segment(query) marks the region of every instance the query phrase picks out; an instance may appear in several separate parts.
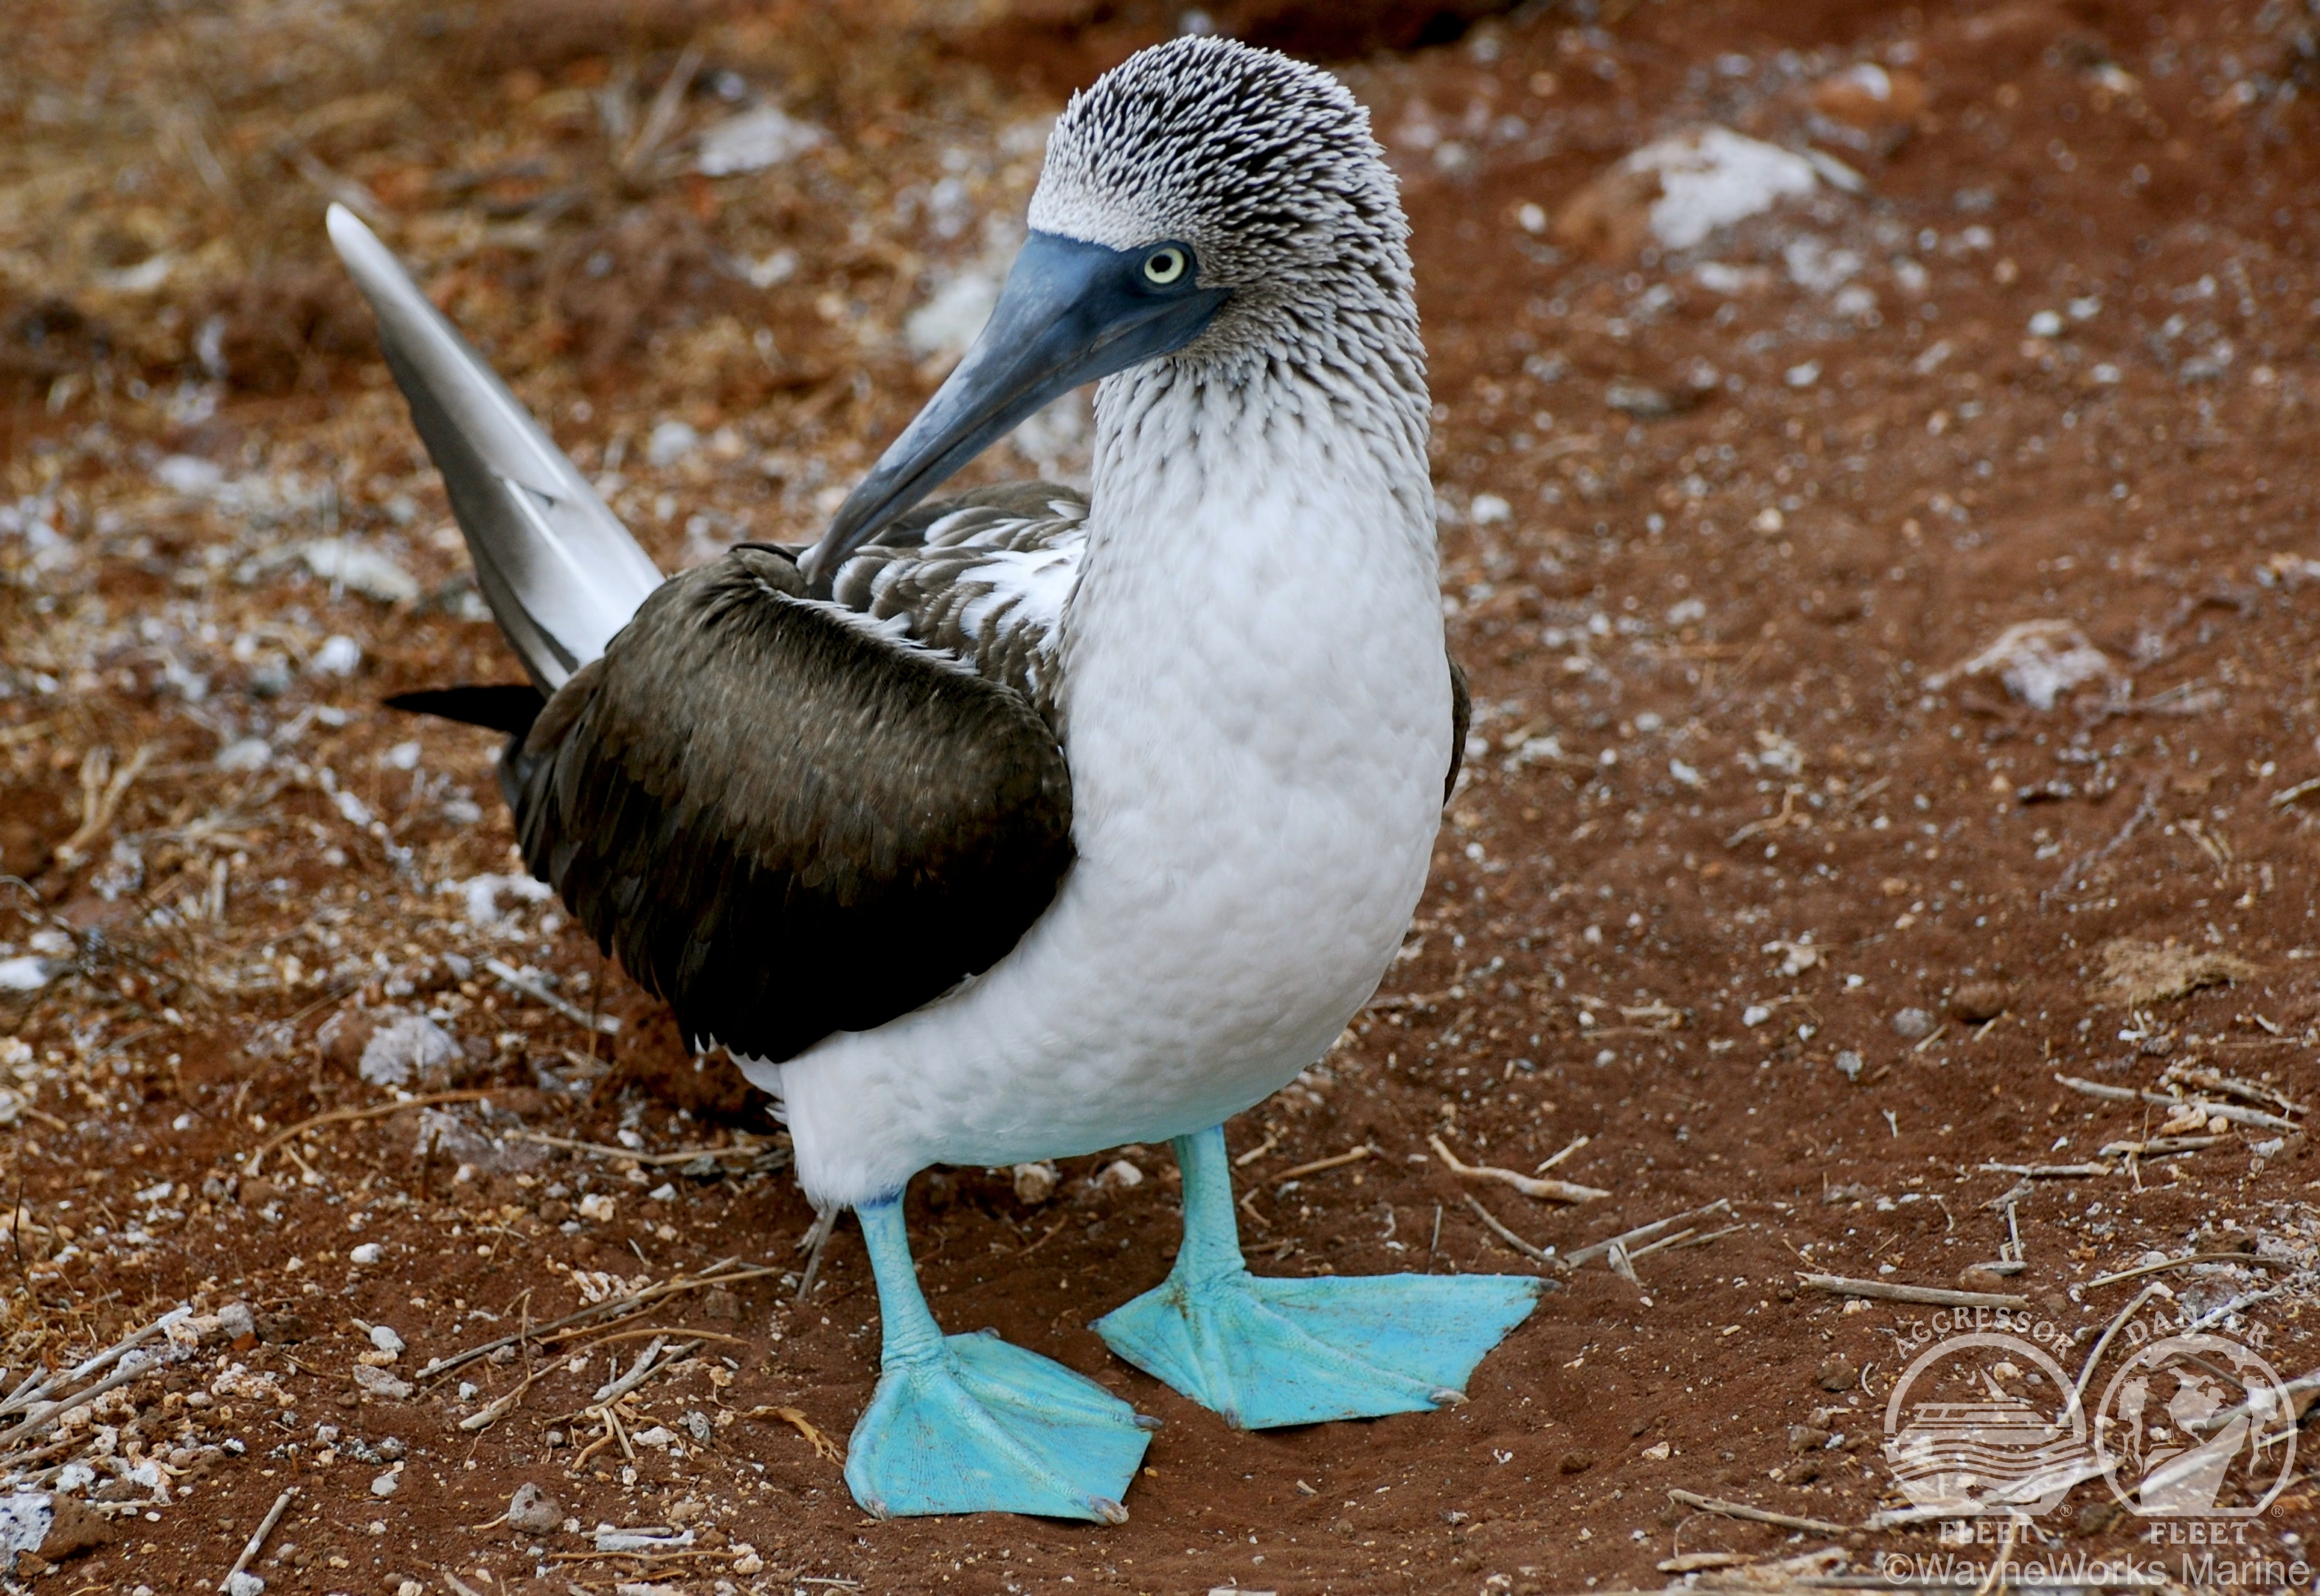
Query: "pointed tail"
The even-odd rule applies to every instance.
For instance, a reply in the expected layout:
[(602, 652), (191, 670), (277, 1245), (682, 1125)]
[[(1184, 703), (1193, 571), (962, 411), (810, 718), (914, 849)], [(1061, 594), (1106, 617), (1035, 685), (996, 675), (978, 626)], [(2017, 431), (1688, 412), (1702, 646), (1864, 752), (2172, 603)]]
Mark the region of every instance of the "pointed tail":
[(598, 655), (664, 577), (579, 472), (479, 356), (416, 286), (385, 245), (347, 209), (333, 204), (328, 213), (329, 236), (375, 311), (385, 358), (409, 404), (412, 421), (441, 475), (490, 609), (541, 692), (552, 693), (575, 671)]

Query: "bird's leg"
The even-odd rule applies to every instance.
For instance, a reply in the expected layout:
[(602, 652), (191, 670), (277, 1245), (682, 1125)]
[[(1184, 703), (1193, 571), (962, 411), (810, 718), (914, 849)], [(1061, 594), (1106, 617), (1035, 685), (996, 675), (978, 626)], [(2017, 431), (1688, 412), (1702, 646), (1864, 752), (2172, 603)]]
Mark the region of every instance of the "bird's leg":
[(1482, 1357), (1531, 1311), (1546, 1283), (1534, 1277), (1504, 1275), (1260, 1278), (1248, 1273), (1240, 1252), (1224, 1138), (1219, 1126), (1173, 1142), (1183, 1175), (1184, 1236), (1175, 1264), (1165, 1282), (1093, 1324), (1115, 1352), (1242, 1428), (1258, 1428), (1430, 1409), (1462, 1399), (1462, 1388)]
[(1119, 1502), (1156, 1426), (1092, 1382), (1050, 1360), (1000, 1340), (994, 1331), (946, 1338), (934, 1319), (918, 1283), (897, 1194), (856, 1207), (875, 1277), (883, 1324), (882, 1365), (876, 1392), (853, 1431), (845, 1476), (857, 1502), (880, 1517), (995, 1510), (1118, 1523), (1127, 1516)]

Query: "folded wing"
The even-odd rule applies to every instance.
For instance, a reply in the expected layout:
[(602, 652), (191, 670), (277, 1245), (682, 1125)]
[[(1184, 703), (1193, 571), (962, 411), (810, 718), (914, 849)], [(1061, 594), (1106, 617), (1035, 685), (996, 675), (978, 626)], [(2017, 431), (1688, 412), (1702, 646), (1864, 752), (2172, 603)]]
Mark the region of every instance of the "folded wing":
[(669, 1001), (689, 1038), (779, 1061), (836, 1030), (869, 1029), (920, 1006), (1002, 957), (1051, 902), (1072, 857), (1070, 781), (1053, 718), (1056, 623), (1077, 567), (1085, 503), (1065, 490), (1027, 484), (922, 507), (842, 567), (836, 601), (811, 601), (789, 551), (748, 544), (667, 582), (563, 453), (358, 220), (334, 207), (331, 237), (378, 313), (382, 343), (470, 546), (485, 595), (537, 688), (456, 688), (405, 696), (406, 706), (512, 731), (500, 775), (527, 863), (639, 983)]

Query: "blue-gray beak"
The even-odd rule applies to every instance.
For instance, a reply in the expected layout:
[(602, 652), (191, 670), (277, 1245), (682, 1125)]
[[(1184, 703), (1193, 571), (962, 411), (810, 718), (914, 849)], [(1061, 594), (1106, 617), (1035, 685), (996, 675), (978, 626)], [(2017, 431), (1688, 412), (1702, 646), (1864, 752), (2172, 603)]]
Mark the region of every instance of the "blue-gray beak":
[(962, 362), (838, 509), (828, 530), (802, 563), (811, 593), (827, 596), (834, 571), (846, 558), (1034, 412), (1070, 389), (1185, 346), (1205, 327), (1230, 291), (1198, 286), (1192, 252), (1180, 243), (1123, 250), (1035, 231), (1019, 253), (989, 321)]

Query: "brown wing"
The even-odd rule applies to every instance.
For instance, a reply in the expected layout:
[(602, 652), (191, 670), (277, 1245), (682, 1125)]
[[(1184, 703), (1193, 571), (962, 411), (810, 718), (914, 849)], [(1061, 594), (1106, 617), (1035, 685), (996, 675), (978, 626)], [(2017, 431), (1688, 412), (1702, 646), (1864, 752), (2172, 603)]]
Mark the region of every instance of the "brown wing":
[(1001, 957), (1050, 902), (1072, 857), (1070, 779), (1053, 730), (1019, 692), (837, 605), (811, 602), (788, 555), (747, 545), (656, 590), (604, 653), (559, 689), (502, 768), (526, 860), (638, 981), (669, 1000), (687, 1034), (756, 1057), (786, 1059), (834, 1030), (869, 1029), (918, 1007)]

